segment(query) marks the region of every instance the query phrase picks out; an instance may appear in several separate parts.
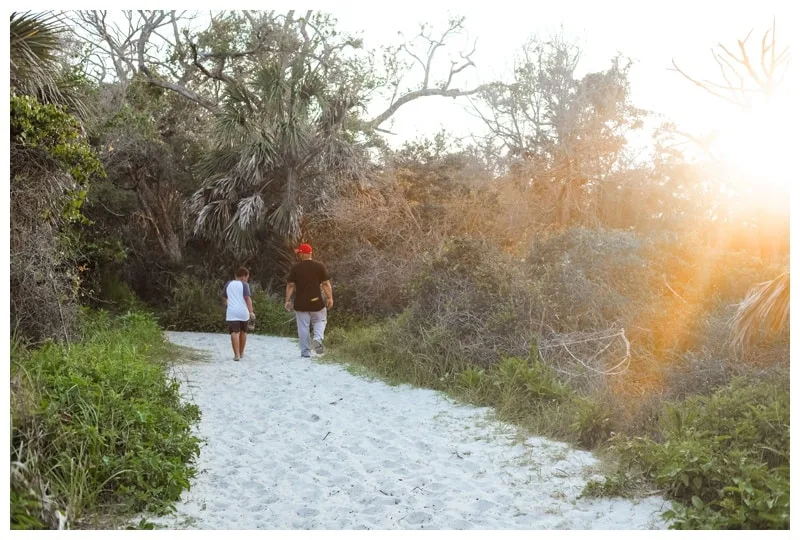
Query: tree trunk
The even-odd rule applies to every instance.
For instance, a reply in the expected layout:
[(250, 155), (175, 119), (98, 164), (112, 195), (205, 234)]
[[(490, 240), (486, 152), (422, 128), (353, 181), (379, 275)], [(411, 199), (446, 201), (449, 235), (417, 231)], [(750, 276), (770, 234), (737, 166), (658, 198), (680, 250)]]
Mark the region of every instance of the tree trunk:
[(182, 264), (182, 241), (172, 224), (170, 215), (163, 199), (158, 196), (147, 183), (145, 179), (133, 172), (134, 185), (136, 189), (137, 197), (148, 219), (152, 225), (162, 250), (172, 264)]

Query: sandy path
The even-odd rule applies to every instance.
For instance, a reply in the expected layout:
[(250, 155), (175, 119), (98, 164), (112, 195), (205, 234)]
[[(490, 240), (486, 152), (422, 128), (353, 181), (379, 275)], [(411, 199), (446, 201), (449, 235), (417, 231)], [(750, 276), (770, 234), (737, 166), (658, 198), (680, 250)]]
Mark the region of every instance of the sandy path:
[(187, 394), (204, 412), (198, 434), (206, 440), (197, 465), (201, 472), (178, 506), (177, 515), (153, 521), (170, 528), (233, 529), (640, 529), (665, 527), (657, 515), (667, 507), (657, 496), (637, 502), (620, 499), (578, 499), (596, 461), (589, 452), (571, 450), (567, 445), (537, 437), (518, 442), (513, 427), (491, 420), (490, 409), (459, 405), (440, 393), (406, 386), (393, 387), (351, 375), (343, 367), (300, 358), (295, 340), (250, 335), (244, 361), (233, 363), (227, 334), (170, 333), (167, 337), (175, 343), (209, 351), (209, 360), (180, 366), (175, 370)]

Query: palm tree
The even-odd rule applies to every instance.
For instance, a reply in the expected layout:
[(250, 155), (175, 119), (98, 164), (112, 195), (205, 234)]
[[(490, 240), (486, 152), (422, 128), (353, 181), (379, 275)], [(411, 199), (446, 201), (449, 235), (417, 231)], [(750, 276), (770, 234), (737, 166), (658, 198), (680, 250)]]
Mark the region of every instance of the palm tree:
[(33, 14), (29, 12), (24, 13), (12, 12), (10, 19), (10, 85), (13, 93), (35, 96), (42, 103), (62, 104), (78, 112), (83, 112), (84, 108), (81, 97), (67, 82), (63, 76), (63, 65), (58, 55), (62, 45), (62, 35), (67, 29), (59, 15), (48, 12)]
[(202, 162), (199, 171), (206, 182), (189, 200), (189, 206), (195, 217), (194, 233), (221, 242), (239, 254), (255, 250), (257, 233), (272, 232), (289, 242), (300, 238), (303, 203), (318, 204), (325, 190), (333, 188), (341, 181), (359, 175), (365, 162), (358, 148), (346, 135), (343, 124), (356, 102), (345, 90), (329, 91), (326, 82), (305, 67), (300, 57), (286, 68), (276, 60), (264, 61), (246, 83), (228, 82), (221, 109), (217, 116), (215, 147)]
[(760, 283), (752, 287), (744, 300), (740, 304), (736, 314), (732, 321), (732, 341), (734, 345), (742, 348), (750, 344), (760, 335), (763, 330), (770, 334), (774, 334), (784, 329), (788, 322), (790, 307), (790, 273), (786, 271), (773, 280)]

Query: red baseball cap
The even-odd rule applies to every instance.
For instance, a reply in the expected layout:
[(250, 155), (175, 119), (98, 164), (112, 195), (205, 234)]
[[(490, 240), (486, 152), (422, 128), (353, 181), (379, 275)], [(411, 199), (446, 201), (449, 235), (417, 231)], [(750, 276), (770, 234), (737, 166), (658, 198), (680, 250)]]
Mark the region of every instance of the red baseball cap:
[(312, 248), (309, 244), (305, 243), (302, 243), (295, 251), (296, 253), (303, 254), (311, 254), (312, 252)]

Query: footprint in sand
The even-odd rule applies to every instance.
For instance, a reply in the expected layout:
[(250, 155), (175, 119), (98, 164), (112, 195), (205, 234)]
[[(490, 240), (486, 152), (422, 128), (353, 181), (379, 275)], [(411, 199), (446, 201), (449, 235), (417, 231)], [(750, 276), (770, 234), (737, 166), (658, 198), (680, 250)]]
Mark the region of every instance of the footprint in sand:
[(306, 518), (313, 517), (319, 514), (318, 510), (311, 508), (304, 507), (297, 510), (296, 512), (299, 517)]
[(431, 521), (432, 517), (431, 515), (425, 512), (418, 511), (411, 514), (406, 517), (405, 521), (411, 524), (415, 524), (416, 525), (425, 523)]

